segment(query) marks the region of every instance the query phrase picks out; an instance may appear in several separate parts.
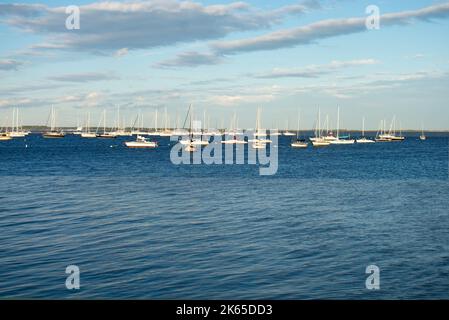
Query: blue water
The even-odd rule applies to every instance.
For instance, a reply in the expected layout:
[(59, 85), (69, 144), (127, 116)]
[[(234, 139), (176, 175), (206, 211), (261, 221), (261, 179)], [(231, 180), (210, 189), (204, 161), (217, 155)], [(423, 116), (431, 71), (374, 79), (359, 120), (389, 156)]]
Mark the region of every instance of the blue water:
[[(275, 176), (260, 176), (258, 167), (253, 165), (173, 165), (169, 158), (169, 138), (160, 138), (160, 148), (152, 150), (127, 150), (122, 144), (125, 138), (114, 140), (86, 140), (73, 136), (58, 140), (49, 140), (33, 135), (24, 140), (0, 142), (0, 298), (39, 298), (246, 299), (432, 299), (449, 298), (449, 222), (448, 137), (433, 137), (423, 143), (414, 137), (403, 142), (368, 145), (335, 146), (323, 149), (292, 150), (289, 146), (289, 138), (282, 137), (277, 147), (279, 154), (279, 170)], [(72, 264), (79, 266), (81, 273), (81, 290), (71, 292), (65, 288), (65, 268)], [(366, 290), (365, 267), (375, 263), (380, 269), (380, 290)]]

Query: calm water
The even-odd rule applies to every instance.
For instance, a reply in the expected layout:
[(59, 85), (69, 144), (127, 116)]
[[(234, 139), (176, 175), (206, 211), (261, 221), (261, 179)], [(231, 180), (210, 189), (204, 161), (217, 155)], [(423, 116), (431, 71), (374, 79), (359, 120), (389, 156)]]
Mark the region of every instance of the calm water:
[[(0, 298), (97, 298), (194, 299), (199, 298), (308, 299), (449, 298), (449, 223), (448, 138), (434, 137), (423, 143), (412, 137), (405, 142), (370, 145), (335, 146), (323, 149), (291, 150), (288, 137), (279, 141), (279, 170), (275, 176), (265, 177), (259, 176), (257, 167), (248, 165), (173, 165), (169, 159), (169, 138), (160, 138), (161, 146), (154, 150), (129, 150), (122, 146), (123, 140), (86, 140), (73, 136), (58, 140), (45, 140), (35, 134), (26, 139), (0, 143)], [(65, 289), (65, 267), (74, 263), (81, 268), (81, 289), (75, 292)], [(375, 263), (380, 269), (381, 288), (378, 292), (365, 289), (365, 267)]]

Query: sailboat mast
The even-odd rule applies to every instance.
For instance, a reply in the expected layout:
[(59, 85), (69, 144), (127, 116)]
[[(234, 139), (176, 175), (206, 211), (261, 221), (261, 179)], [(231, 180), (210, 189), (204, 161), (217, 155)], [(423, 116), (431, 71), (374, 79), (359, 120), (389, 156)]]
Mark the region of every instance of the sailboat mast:
[(318, 136), (320, 139), (321, 135), (321, 112), (319, 108), (318, 118), (318, 122), (317, 127)]
[(299, 140), (300, 123), (300, 109), (298, 109), (298, 114), (297, 129), (297, 140)]
[(340, 107), (338, 107), (337, 116), (337, 139), (339, 139), (340, 123)]
[(365, 137), (365, 117), (363, 117), (362, 120), (362, 137)]
[(51, 115), (51, 131), (55, 131), (56, 130), (55, 125), (55, 110), (53, 105), (52, 104)]

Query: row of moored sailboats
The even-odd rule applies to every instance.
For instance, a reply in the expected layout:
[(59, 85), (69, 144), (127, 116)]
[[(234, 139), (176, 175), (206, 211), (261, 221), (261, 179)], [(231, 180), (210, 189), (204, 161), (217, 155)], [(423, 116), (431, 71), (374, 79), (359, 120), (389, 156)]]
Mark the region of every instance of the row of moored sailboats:
[[(194, 126), (193, 108), (191, 104), (188, 110), (186, 118), (182, 127), (186, 127), (187, 118), (190, 123), (188, 131), (178, 129), (174, 130), (168, 129), (168, 117), (167, 112), (165, 108), (165, 126), (163, 130), (158, 129), (156, 110), (155, 115), (154, 131), (143, 131), (143, 117), (139, 114), (134, 122), (131, 130), (127, 130), (121, 125), (120, 116), (120, 107), (117, 111), (116, 128), (108, 130), (106, 124), (106, 110), (103, 111), (102, 116), (95, 131), (91, 131), (90, 120), (90, 114), (88, 112), (84, 126), (79, 125), (72, 133), (83, 138), (93, 138), (112, 139), (122, 136), (137, 136), (135, 141), (124, 142), (128, 148), (154, 148), (158, 146), (157, 142), (149, 140), (143, 136), (158, 136), (162, 137), (179, 136), (189, 137), (180, 140), (186, 151), (194, 151), (199, 147), (209, 144), (210, 136), (224, 136), (228, 138), (220, 143), (227, 144), (250, 144), (255, 149), (263, 149), (272, 141), (267, 138), (267, 131), (261, 127), (261, 114), (260, 109), (257, 110), (256, 121), (253, 138), (246, 140), (243, 136), (243, 130), (238, 129), (238, 120), (235, 112), (228, 130), (208, 130)], [(394, 116), (388, 131), (386, 127), (386, 121), (382, 120), (375, 138), (369, 138), (365, 136), (365, 118), (362, 122), (362, 136), (358, 139), (352, 139), (348, 136), (341, 136), (340, 131), (340, 109), (338, 107), (336, 136), (329, 128), (329, 117), (327, 116), (324, 125), (326, 129), (322, 130), (321, 111), (318, 111), (314, 137), (310, 137), (308, 141), (301, 137), (301, 115), (298, 109), (296, 139), (291, 142), (291, 148), (308, 148), (309, 142), (315, 147), (324, 147), (332, 145), (370, 144), (378, 142), (389, 142), (404, 141), (405, 137), (401, 133), (398, 135), (396, 129), (396, 120)], [(24, 131), (19, 124), (19, 111), (16, 107), (13, 111), (11, 131), (0, 132), (0, 140), (8, 140), (15, 138), (24, 137), (31, 132)], [(45, 138), (63, 138), (67, 134), (62, 130), (56, 127), (56, 111), (52, 106), (47, 123), (48, 129), (41, 134)], [(282, 135), (289, 136), (296, 136), (287, 129), (282, 133), (277, 130), (271, 130), (270, 136)], [(420, 140), (427, 140), (423, 129)], [(137, 122), (139, 129), (135, 129)], [(204, 124), (206, 118), (204, 113)]]

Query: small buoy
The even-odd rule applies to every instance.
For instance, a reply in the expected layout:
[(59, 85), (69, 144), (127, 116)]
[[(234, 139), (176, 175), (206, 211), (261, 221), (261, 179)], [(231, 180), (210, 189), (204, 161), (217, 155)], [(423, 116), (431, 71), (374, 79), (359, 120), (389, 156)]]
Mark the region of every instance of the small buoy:
[(28, 146), (29, 145), (25, 144), (25, 148), (28, 148)]

